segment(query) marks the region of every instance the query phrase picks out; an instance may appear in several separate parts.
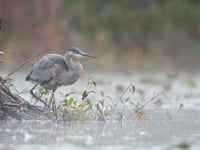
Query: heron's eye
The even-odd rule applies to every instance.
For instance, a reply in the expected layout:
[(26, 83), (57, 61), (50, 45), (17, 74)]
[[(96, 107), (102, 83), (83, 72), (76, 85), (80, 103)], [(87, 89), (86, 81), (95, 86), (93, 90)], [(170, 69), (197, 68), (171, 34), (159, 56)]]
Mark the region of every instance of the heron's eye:
[(73, 49), (72, 52), (76, 54), (78, 54), (78, 51), (75, 49)]
[(75, 54), (79, 54), (80, 53), (77, 49), (73, 48), (69, 48), (71, 49), (68, 49), (68, 51), (73, 52)]

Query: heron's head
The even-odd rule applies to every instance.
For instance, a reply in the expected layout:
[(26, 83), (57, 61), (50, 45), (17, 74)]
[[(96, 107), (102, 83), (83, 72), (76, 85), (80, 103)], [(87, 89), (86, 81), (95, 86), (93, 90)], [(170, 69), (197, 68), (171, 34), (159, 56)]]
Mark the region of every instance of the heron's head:
[(67, 52), (68, 55), (79, 58), (89, 57), (92, 58), (96, 58), (96, 57), (85, 52), (84, 52), (80, 49), (76, 47), (71, 47), (73, 48), (69, 48)]

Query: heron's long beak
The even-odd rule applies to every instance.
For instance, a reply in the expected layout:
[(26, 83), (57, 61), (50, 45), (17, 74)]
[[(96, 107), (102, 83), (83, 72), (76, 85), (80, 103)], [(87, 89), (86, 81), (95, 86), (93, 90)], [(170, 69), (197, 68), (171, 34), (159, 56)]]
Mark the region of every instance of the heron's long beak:
[(82, 53), (79, 55), (85, 56), (83, 57), (88, 57), (96, 59), (97, 57), (86, 53)]

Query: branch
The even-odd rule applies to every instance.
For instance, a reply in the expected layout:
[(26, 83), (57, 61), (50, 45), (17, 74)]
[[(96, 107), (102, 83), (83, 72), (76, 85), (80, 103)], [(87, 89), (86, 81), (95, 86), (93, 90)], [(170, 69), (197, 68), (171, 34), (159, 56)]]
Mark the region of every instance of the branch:
[(14, 70), (10, 73), (3, 78), (6, 79), (17, 71), (21, 68), (26, 64), (30, 62), (34, 59), (40, 56), (42, 53), (40, 53), (34, 57), (30, 59), (28, 59), (21, 64)]
[(139, 107), (138, 104), (135, 110), (136, 113), (140, 110), (142, 109), (149, 103), (159, 96), (165, 92), (163, 91), (154, 96), (149, 100)]

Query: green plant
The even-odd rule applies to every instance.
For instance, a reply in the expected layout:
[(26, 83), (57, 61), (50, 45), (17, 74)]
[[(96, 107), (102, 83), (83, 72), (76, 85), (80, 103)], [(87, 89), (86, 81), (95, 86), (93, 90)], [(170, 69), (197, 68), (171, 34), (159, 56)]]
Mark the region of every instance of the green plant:
[[(130, 118), (129, 114), (135, 114), (137, 118), (142, 118), (146, 115), (143, 109), (146, 105), (152, 101), (158, 96), (162, 93), (160, 93), (149, 100), (143, 102), (143, 103), (139, 101), (134, 99), (134, 95), (136, 91), (141, 97), (141, 98), (145, 95), (140, 93), (140, 91), (137, 91), (135, 86), (131, 85), (130, 85), (122, 92), (120, 97), (118, 98), (114, 98), (105, 94), (106, 91), (98, 90), (96, 81), (94, 79), (90, 78), (85, 88), (82, 93), (82, 98), (80, 99), (75, 99), (73, 95), (76, 93), (72, 92), (74, 93), (59, 93), (64, 97), (60, 101), (56, 108), (56, 112), (58, 116), (58, 119), (69, 121), (77, 121), (84, 120), (84, 121), (88, 120), (92, 121), (93, 120), (105, 120), (106, 116), (111, 120), (117, 120), (122, 122), (122, 121)], [(37, 94), (40, 98), (44, 98), (45, 96), (49, 96), (51, 92), (42, 88), (40, 88), (37, 93)]]

